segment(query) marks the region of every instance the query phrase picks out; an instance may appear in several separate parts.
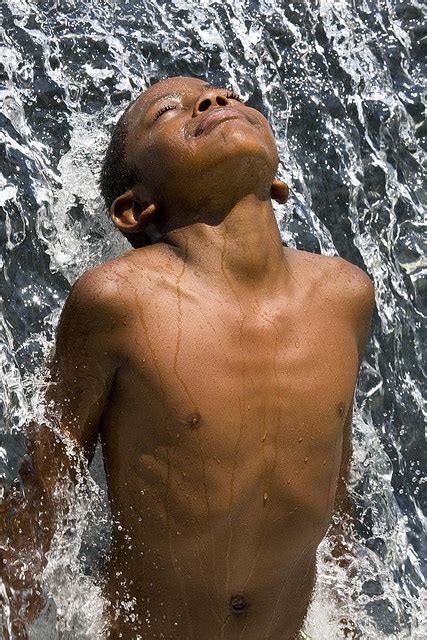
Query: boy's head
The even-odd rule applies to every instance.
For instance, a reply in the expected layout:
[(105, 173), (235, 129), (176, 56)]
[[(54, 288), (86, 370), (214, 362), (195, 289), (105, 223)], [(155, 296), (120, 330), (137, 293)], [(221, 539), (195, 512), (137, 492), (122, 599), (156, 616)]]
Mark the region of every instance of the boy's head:
[(168, 230), (199, 221), (214, 224), (242, 197), (253, 194), (261, 200), (272, 197), (284, 203), (287, 197), (287, 186), (274, 180), (278, 164), (277, 149), (269, 124), (261, 113), (243, 103), (237, 94), (224, 88), (213, 87), (203, 80), (189, 77), (175, 77), (157, 83), (149, 88), (130, 104), (116, 125), (101, 170), (100, 187), (113, 222), (135, 247), (146, 245), (161, 238)]

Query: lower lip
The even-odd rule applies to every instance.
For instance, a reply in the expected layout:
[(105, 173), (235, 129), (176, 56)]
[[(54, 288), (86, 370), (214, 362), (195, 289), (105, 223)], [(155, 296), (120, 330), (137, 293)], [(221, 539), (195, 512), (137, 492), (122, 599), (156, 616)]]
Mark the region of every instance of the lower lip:
[(196, 130), (196, 136), (202, 135), (210, 131), (212, 128), (221, 123), (233, 119), (243, 119), (239, 115), (235, 114), (231, 114), (225, 116), (223, 115), (217, 118), (213, 118), (209, 120), (209, 121), (202, 129)]

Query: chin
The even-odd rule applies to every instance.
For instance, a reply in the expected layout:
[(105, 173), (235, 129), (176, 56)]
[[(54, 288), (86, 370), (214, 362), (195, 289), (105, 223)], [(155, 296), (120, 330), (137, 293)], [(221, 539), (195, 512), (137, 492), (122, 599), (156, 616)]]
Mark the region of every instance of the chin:
[(164, 163), (162, 174), (162, 185), (157, 185), (156, 193), (184, 195), (183, 191), (191, 185), (192, 192), (202, 190), (207, 193), (215, 191), (226, 185), (238, 187), (247, 184), (248, 189), (266, 185), (270, 187), (276, 173), (278, 165), (278, 154), (274, 139), (265, 135), (248, 135), (248, 131), (243, 131), (239, 128), (224, 127), (219, 135), (220, 127), (206, 136), (203, 145), (195, 145), (190, 151), (183, 146), (169, 155), (170, 162)]
[(238, 130), (227, 133), (223, 140), (218, 140), (217, 151), (226, 157), (234, 158), (238, 161), (241, 158), (253, 159), (255, 162), (261, 159), (270, 164), (274, 164), (278, 163), (278, 154), (276, 145), (274, 139), (267, 139), (263, 136), (251, 136), (245, 135)]
[(227, 175), (237, 173), (244, 172), (244, 175), (253, 170), (267, 176), (272, 180), (276, 173), (278, 165), (278, 157), (277, 150), (269, 148), (256, 141), (248, 143), (247, 139), (240, 144), (228, 144), (224, 147), (217, 146), (210, 159), (205, 165), (207, 171), (221, 172), (221, 170)]

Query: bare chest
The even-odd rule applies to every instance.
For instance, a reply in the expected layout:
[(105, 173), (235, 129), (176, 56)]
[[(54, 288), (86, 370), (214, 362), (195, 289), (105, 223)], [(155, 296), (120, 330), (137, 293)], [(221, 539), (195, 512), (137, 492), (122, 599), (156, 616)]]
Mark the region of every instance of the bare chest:
[(211, 454), (224, 462), (232, 458), (237, 436), (248, 446), (274, 447), (290, 452), (302, 437), (306, 448), (328, 448), (341, 428), (350, 405), (357, 372), (357, 353), (355, 337), (334, 311), (319, 303), (285, 307), (277, 304), (232, 305), (214, 300), (195, 300), (177, 296), (166, 304), (160, 299), (139, 312), (124, 332), (124, 342), (127, 346), (127, 363), (117, 377), (112, 413), (127, 417), (120, 429), (127, 442), (144, 440), (144, 447), (155, 449), (170, 446), (196, 451), (198, 438), (209, 444)]

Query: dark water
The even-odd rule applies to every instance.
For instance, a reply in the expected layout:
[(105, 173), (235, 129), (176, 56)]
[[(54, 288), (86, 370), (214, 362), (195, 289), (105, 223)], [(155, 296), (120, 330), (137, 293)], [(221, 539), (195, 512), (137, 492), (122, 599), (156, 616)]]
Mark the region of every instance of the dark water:
[[(115, 256), (128, 247), (109, 222), (96, 185), (102, 155), (114, 123), (132, 98), (154, 81), (170, 75), (192, 75), (233, 88), (269, 118), (277, 137), (281, 161), (280, 174), (290, 185), (289, 203), (275, 209), (285, 243), (310, 251), (341, 256), (362, 267), (375, 282), (377, 303), (372, 334), (357, 389), (354, 432), (355, 445), (351, 489), (358, 516), (357, 560), (347, 573), (329, 564), (327, 543), (319, 554), (319, 585), (307, 630), (317, 639), (339, 637), (330, 596), (332, 585), (338, 585), (347, 599), (347, 608), (365, 638), (426, 638), (427, 627), (421, 611), (425, 588), (422, 546), (425, 529), (425, 468), (424, 421), (425, 374), (422, 359), (426, 307), (424, 227), (426, 123), (425, 119), (426, 37), (423, 3), (376, 0), (292, 2), (123, 1), (109, 2), (8, 0), (3, 6), (1, 174), (2, 292), (2, 398), (1, 465), (7, 483), (13, 479), (25, 451), (21, 429), (27, 417), (37, 411), (38, 369), (51, 345), (58, 315), (71, 284), (87, 268)], [(53, 599), (33, 632), (32, 638), (94, 638), (100, 635), (99, 611), (102, 605), (93, 575), (98, 558), (108, 549), (109, 514), (102, 494), (79, 504), (79, 521), (74, 538), (53, 552), (45, 578)], [(97, 483), (103, 486), (101, 459), (98, 454), (92, 472)]]

